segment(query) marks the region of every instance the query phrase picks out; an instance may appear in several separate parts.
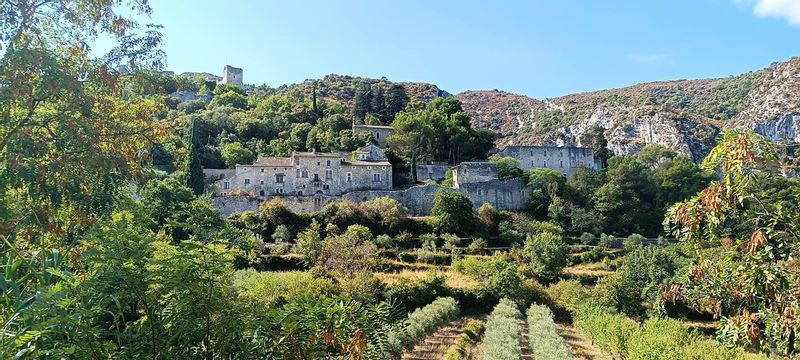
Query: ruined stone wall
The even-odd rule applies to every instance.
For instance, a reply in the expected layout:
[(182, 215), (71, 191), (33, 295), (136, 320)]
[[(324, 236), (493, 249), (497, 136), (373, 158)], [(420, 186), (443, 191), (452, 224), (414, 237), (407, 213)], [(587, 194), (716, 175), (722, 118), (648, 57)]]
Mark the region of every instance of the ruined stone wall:
[[(396, 200), (409, 209), (409, 214), (416, 216), (430, 215), (435, 195), (442, 187), (434, 184), (416, 186), (402, 190), (375, 190), (353, 191), (337, 196), (331, 196), (320, 194), (312, 196), (280, 196), (286, 205), (295, 212), (311, 212), (318, 211), (329, 203), (346, 199), (357, 203), (375, 199), (381, 197), (388, 197)], [(494, 180), (486, 182), (465, 184), (460, 188), (451, 190), (460, 192), (469, 198), (473, 203), (473, 210), (477, 211), (483, 203), (488, 203), (500, 210), (522, 210), (530, 199), (530, 193), (523, 179), (513, 179), (511, 180)], [(213, 205), (225, 216), (235, 213), (249, 210), (256, 211), (260, 203), (275, 197), (269, 196), (262, 199), (245, 196), (219, 196), (212, 199)]]
[(597, 169), (594, 158), (592, 149), (587, 148), (567, 147), (512, 146), (510, 146), (501, 152), (501, 155), (513, 157), (520, 162), (520, 168), (526, 171), (533, 168), (549, 168), (560, 172), (568, 177), (572, 176), (579, 166), (586, 166)]
[(440, 182), (445, 179), (446, 172), (454, 165), (446, 164), (417, 164), (417, 175), (418, 179), (423, 180), (430, 179), (435, 181)]

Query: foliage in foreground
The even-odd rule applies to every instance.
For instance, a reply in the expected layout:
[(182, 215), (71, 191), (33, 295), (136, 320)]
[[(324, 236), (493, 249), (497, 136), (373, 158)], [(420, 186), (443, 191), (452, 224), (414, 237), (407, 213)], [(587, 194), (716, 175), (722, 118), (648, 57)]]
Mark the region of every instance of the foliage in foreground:
[(520, 327), (518, 321), (522, 316), (514, 303), (507, 299), (502, 299), (494, 309), (487, 320), (484, 338), (484, 351), (482, 360), (516, 360), (520, 359), (521, 355), (520, 341), (522, 336)]
[(562, 337), (556, 332), (555, 324), (553, 320), (553, 315), (549, 307), (542, 305), (534, 304), (527, 310), (527, 323), (529, 331), (529, 342), (534, 358), (538, 360), (568, 360), (573, 358), (572, 350), (566, 343)]
[(690, 271), (672, 286), (664, 288), (663, 298), (668, 301), (685, 303), (697, 310), (723, 318), (717, 339), (729, 345), (744, 345), (785, 355), (798, 354), (800, 323), (800, 278), (797, 274), (800, 249), (800, 183), (795, 179), (789, 179), (782, 175), (776, 147), (762, 136), (750, 133), (726, 132), (702, 164), (708, 170), (721, 169), (721, 181), (715, 181), (696, 196), (671, 208), (665, 226), (675, 237), (693, 247), (695, 262)]

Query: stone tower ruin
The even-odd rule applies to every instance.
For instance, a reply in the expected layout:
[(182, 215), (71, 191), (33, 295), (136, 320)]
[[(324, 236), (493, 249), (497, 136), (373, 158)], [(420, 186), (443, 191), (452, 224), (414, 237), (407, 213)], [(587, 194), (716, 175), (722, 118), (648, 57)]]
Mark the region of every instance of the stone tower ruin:
[(223, 72), (223, 77), (220, 83), (225, 84), (231, 84), (239, 86), (243, 86), (243, 70), (240, 68), (233, 67), (229, 65), (225, 65)]

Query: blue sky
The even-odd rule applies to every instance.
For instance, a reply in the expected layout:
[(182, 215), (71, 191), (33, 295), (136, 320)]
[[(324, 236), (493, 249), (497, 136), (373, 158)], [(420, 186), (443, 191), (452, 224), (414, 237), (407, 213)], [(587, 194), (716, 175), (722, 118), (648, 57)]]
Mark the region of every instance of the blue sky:
[(629, 85), (647, 81), (728, 76), (758, 69), (800, 54), (800, 0), (623, 0), (497, 1), (359, 1), (280, 1), (246, 0), (212, 1), (150, 0), (154, 11), (151, 21), (163, 25), (164, 46), (170, 71), (203, 71), (220, 74), (225, 63), (243, 68), (246, 83), (276, 86), (334, 73), (370, 77), (386, 76), (389, 80), (431, 82), (452, 93), (473, 89), (499, 89), (540, 98)]

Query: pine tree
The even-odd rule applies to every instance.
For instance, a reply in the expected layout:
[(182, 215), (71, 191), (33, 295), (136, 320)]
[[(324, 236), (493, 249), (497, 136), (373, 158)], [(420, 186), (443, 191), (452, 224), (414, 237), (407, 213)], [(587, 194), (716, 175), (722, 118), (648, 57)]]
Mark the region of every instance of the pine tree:
[(196, 119), (193, 119), (191, 125), (189, 137), (189, 160), (187, 184), (192, 190), (195, 195), (201, 195), (204, 191), (204, 175), (198, 154), (196, 135)]
[(388, 123), (391, 123), (395, 116), (405, 108), (409, 101), (409, 98), (406, 93), (404, 86), (397, 84), (392, 84), (386, 92), (385, 101), (385, 105), (386, 111), (385, 115)]

